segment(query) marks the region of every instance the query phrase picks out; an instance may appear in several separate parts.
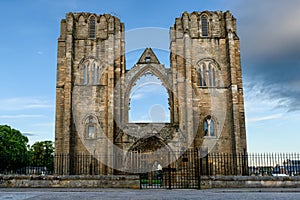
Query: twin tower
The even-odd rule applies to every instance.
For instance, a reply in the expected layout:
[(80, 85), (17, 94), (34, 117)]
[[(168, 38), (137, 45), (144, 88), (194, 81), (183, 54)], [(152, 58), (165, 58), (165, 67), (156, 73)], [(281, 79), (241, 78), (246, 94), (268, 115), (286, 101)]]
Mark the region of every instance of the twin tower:
[[(79, 163), (77, 155), (88, 155), (94, 158), (88, 162), (98, 162), (99, 174), (111, 174), (117, 171), (126, 171), (131, 160), (134, 152), (138, 152), (141, 157), (138, 165), (150, 170), (154, 162), (158, 163), (163, 167), (179, 158), (186, 150), (196, 149), (204, 155), (211, 152), (220, 152), (232, 154), (237, 154), (246, 151), (246, 140), (244, 106), (239, 40), (236, 30), (236, 20), (229, 11), (224, 12), (218, 11), (214, 12), (205, 11), (189, 13), (184, 12), (180, 18), (176, 18), (175, 23), (170, 29), (170, 67), (165, 67), (157, 58), (153, 50), (145, 47), (145, 51), (134, 66), (129, 66), (130, 70), (126, 69), (125, 63), (125, 31), (124, 24), (116, 17), (106, 14), (100, 15), (88, 13), (68, 13), (61, 23), (61, 30), (58, 42), (56, 96), (56, 112), (55, 141), (56, 155), (62, 155), (62, 164), (56, 161), (56, 173), (61, 174), (80, 174), (83, 169), (73, 166)], [(170, 123), (130, 123), (129, 119), (130, 101), (130, 94), (137, 81), (142, 77), (149, 74), (158, 78), (166, 89), (168, 96)], [(165, 159), (162, 152), (169, 152), (169, 158)]]

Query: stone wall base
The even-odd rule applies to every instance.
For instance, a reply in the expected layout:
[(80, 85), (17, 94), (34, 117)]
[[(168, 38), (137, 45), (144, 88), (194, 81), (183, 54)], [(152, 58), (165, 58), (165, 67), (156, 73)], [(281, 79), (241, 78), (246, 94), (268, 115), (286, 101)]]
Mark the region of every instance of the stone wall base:
[[(140, 189), (140, 181), (139, 176), (68, 176), (44, 176), (0, 175), (0, 188), (117, 188)], [(201, 189), (218, 188), (300, 188), (300, 176), (290, 177), (282, 177), (260, 176), (211, 176), (209, 177), (205, 176), (201, 176)]]
[(119, 188), (140, 189), (140, 183), (139, 176), (24, 176), (8, 175), (0, 176), (0, 187), (3, 188)]
[(205, 176), (201, 177), (201, 188), (205, 189), (206, 188), (300, 188), (300, 176), (288, 177), (284, 177), (262, 176), (218, 176), (204, 177)]

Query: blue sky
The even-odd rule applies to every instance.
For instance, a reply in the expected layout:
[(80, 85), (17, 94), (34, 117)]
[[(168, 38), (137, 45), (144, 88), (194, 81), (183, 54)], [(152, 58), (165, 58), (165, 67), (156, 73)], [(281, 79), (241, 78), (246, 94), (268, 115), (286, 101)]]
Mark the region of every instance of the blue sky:
[[(248, 148), (249, 152), (299, 152), (300, 130), (298, 126), (300, 119), (300, 60), (299, 56), (300, 48), (300, 1), (296, 0), (250, 0), (213, 0), (191, 0), (187, 1), (179, 0), (154, 0), (150, 1), (134, 0), (114, 0), (110, 1), (98, 0), (1, 0), (0, 5), (1, 26), (0, 39), (0, 55), (1, 59), (0, 70), (1, 77), (0, 82), (1, 87), (0, 102), (0, 124), (7, 124), (21, 131), (29, 137), (31, 143), (40, 140), (54, 140), (55, 88), (57, 42), (60, 20), (69, 12), (91, 12), (100, 14), (109, 13), (118, 17), (125, 23), (127, 48), (128, 55), (135, 47), (130, 47), (130, 34), (146, 27), (157, 27), (162, 29), (162, 36), (173, 25), (175, 18), (180, 16), (183, 11), (220, 10), (230, 10), (238, 20), (238, 34), (241, 40), (241, 48), (244, 86), (246, 113)], [(167, 52), (161, 51), (158, 56), (161, 62), (167, 65), (169, 56)], [(139, 58), (133, 53), (127, 59), (128, 69)], [(152, 44), (158, 41), (147, 40), (145, 44)], [(162, 43), (166, 42), (165, 38)]]

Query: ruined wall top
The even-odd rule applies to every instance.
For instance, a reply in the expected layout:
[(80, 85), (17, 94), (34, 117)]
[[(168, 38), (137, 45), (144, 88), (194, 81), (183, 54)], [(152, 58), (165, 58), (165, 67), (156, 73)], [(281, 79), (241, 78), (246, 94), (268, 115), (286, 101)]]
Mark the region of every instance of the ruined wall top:
[(220, 11), (204, 11), (200, 12), (194, 12), (190, 13), (184, 12), (180, 18), (176, 18), (175, 23), (171, 28), (170, 34), (171, 42), (179, 38), (183, 38), (184, 34), (189, 34), (191, 38), (195, 39), (198, 38), (225, 38), (228, 33), (233, 33), (235, 39), (238, 39), (236, 31), (236, 20), (232, 14), (228, 11), (224, 12)]
[[(71, 34), (77, 39), (100, 39), (104, 40), (108, 38), (110, 34), (119, 34), (124, 32), (124, 23), (122, 23), (118, 17), (108, 14), (104, 14), (98, 15), (94, 13), (83, 12), (75, 13), (70, 12), (66, 14), (66, 18), (61, 20), (61, 28), (60, 39), (65, 39), (67, 34)], [(91, 30), (94, 29), (95, 37), (91, 37)]]

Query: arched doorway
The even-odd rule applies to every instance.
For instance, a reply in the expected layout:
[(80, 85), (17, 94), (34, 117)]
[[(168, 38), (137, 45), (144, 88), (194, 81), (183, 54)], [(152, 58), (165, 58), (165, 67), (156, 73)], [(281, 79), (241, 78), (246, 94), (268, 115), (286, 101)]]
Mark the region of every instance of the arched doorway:
[(127, 154), (126, 159), (127, 171), (131, 171), (136, 174), (139, 174), (142, 187), (162, 187), (164, 183), (164, 177), (163, 172), (169, 168), (174, 156), (172, 151), (170, 147), (166, 144), (159, 138), (155, 136), (151, 136), (153, 137), (143, 138), (137, 141), (129, 150)]
[(127, 171), (135, 173), (139, 173), (150, 172), (159, 169), (161, 169), (168, 166), (171, 160), (174, 160), (174, 156), (170, 147), (166, 144), (159, 138), (156, 136), (152, 136), (147, 138), (142, 138), (133, 144), (127, 153), (125, 160)]

